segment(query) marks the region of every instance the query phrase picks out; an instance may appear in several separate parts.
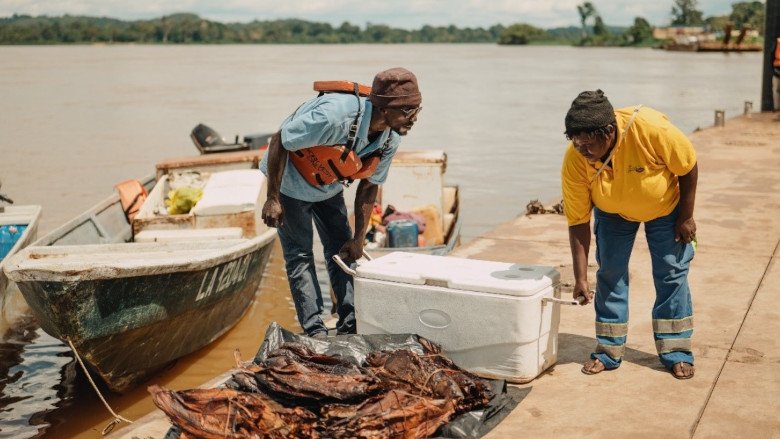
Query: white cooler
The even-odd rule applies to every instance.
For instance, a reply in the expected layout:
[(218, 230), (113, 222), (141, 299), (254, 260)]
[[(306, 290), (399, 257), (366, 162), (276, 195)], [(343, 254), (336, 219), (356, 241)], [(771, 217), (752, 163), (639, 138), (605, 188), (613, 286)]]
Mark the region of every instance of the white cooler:
[(559, 273), (552, 267), (515, 264), (450, 257), (395, 252), (358, 265), (355, 274), (355, 305), (358, 334), (415, 333), (440, 344), (450, 358), (459, 366), (481, 376), (521, 383), (530, 381), (557, 361), (557, 338), (560, 315), (560, 303), (575, 303), (560, 299)]

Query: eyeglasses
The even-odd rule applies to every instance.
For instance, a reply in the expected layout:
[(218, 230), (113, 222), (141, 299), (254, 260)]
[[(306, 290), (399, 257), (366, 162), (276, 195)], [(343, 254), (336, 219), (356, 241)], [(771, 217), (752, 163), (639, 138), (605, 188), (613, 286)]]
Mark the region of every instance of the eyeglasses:
[(399, 110), (403, 113), (405, 117), (410, 118), (417, 115), (421, 112), (422, 108), (422, 106), (407, 109), (401, 108), (397, 109)]

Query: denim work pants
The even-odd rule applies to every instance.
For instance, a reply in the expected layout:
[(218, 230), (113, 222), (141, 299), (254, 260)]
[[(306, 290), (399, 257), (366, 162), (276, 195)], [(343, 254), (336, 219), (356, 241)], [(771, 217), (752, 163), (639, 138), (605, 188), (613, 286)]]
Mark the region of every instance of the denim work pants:
[(318, 202), (308, 202), (299, 200), (280, 194), (280, 199), (284, 214), (282, 223), (278, 230), (286, 265), (287, 276), (299, 323), (309, 337), (327, 330), (320, 316), (323, 310), (323, 300), (315, 269), (313, 250), (313, 232), (312, 223), (315, 224), (323, 246), (327, 269), (337, 299), (339, 319), (337, 325), (337, 333), (355, 333), (355, 326), (353, 280), (351, 276), (342, 271), (332, 259), (352, 236), (352, 232), (348, 222), (347, 211), (342, 192), (329, 199)]
[[(692, 244), (675, 241), (674, 225), (679, 211), (677, 207), (671, 214), (645, 223), (645, 231), (652, 262), (652, 271), (656, 293), (656, 299), (652, 312), (654, 336), (660, 361), (668, 368), (679, 362), (693, 363), (690, 340), (693, 330), (691, 297), (687, 280), (689, 264), (695, 254)], [(595, 298), (597, 347), (591, 358), (600, 360), (608, 370), (618, 367), (624, 354), (627, 335), (629, 279), (628, 270), (629, 259), (640, 223), (626, 220), (616, 214), (610, 214), (594, 208), (594, 231), (596, 238), (596, 256), (599, 267), (597, 274), (597, 288)]]

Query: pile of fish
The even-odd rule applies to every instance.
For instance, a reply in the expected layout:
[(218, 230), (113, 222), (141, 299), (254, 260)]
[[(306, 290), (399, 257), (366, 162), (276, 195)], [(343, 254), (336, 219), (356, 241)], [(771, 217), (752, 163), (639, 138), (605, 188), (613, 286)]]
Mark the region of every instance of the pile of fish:
[(273, 351), (259, 364), (237, 362), (239, 369), (227, 383), (227, 388), (172, 391), (154, 385), (149, 388), (155, 403), (182, 431), (181, 438), (361, 438), (368, 439), (391, 438), (422, 438), (431, 436), (442, 426), (460, 414), (486, 406), (494, 396), (488, 382), (460, 369), (442, 354), (439, 346), (421, 338), (424, 353), (420, 355), (410, 350), (372, 351), (361, 365), (341, 357), (318, 354), (302, 343), (286, 342)]

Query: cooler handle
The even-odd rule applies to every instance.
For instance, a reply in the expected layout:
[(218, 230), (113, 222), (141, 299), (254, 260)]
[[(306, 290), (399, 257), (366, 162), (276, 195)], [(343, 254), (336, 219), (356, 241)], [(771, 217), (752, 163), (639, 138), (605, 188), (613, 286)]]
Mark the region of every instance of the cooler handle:
[(564, 305), (582, 305), (582, 302), (586, 299), (582, 296), (578, 296), (577, 300), (573, 300), (561, 299), (550, 297), (546, 297), (541, 300), (544, 302), (550, 302), (559, 304)]
[[(354, 277), (356, 275), (356, 271), (352, 269), (342, 260), (338, 254), (332, 256), (332, 258), (343, 271), (348, 274)], [(370, 261), (374, 259), (364, 250), (362, 253), (365, 258)]]
[(356, 271), (350, 268), (346, 264), (339, 255), (333, 255), (332, 258), (341, 269), (346, 273), (352, 276), (356, 276)]

